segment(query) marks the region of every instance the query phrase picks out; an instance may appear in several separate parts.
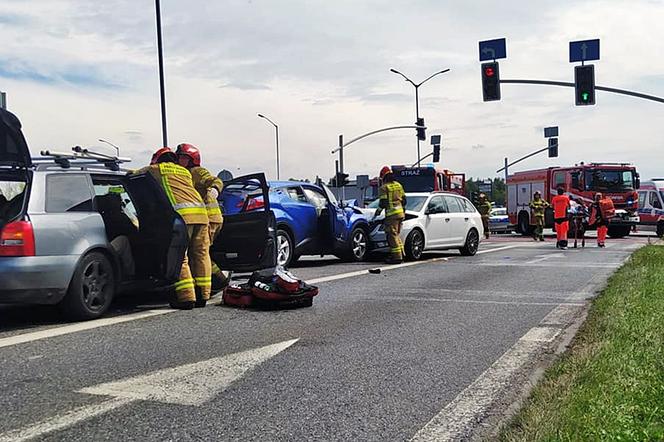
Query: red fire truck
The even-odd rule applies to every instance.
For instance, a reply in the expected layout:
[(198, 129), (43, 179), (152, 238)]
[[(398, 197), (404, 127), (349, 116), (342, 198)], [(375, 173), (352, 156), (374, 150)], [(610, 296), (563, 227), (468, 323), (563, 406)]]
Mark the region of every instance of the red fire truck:
[(414, 192), (422, 192), (445, 191), (454, 192), (464, 196), (465, 190), (465, 174), (458, 174), (446, 169), (437, 169), (433, 166), (409, 167), (401, 165), (393, 165), (392, 168), (395, 178), (404, 188), (407, 193)]
[[(535, 191), (541, 192), (543, 198), (550, 202), (555, 195), (558, 187), (563, 187), (567, 195), (588, 205), (592, 203), (595, 194), (599, 191), (613, 200), (617, 213), (610, 221), (608, 234), (612, 237), (623, 237), (629, 234), (633, 226), (639, 223), (637, 190), (640, 186), (640, 177), (633, 165), (622, 163), (581, 163), (571, 167), (557, 167), (519, 172), (509, 176), (507, 182), (507, 204), (510, 223), (516, 226), (516, 230), (524, 235), (532, 233), (534, 220), (531, 216), (529, 205)], [(553, 227), (553, 211), (549, 208), (545, 215), (545, 227)]]

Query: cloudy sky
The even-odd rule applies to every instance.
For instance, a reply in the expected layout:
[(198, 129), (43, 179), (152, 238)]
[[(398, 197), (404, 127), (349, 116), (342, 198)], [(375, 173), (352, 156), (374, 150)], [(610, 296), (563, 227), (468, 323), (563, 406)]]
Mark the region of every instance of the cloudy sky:
[[(382, 127), (414, 123), (414, 88), (388, 70), (395, 67), (418, 82), (439, 69), (452, 69), (421, 87), (420, 111), (432, 133), (443, 134), (442, 166), (474, 176), (493, 176), (505, 157), (514, 158), (544, 146), (543, 126), (560, 125), (560, 157), (554, 161), (544, 155), (520, 164), (519, 169), (571, 164), (581, 161), (635, 162), (644, 178), (664, 174), (664, 105), (598, 91), (596, 107), (575, 107), (572, 88), (503, 85), (501, 102), (482, 103), (477, 41), (506, 36), (508, 58), (501, 61), (501, 77), (573, 81), (573, 65), (568, 62), (568, 41), (601, 38), (601, 60), (596, 63), (596, 84), (664, 96), (664, 0), (575, 1), (313, 0), (162, 0), (170, 145), (189, 141), (202, 149), (206, 166), (215, 171), (225, 168), (236, 174), (265, 170), (271, 179), (275, 174), (274, 128), (255, 115), (262, 112), (280, 125), (282, 178), (330, 177), (334, 170), (333, 148), (340, 133), (349, 138)], [(122, 153), (143, 164), (161, 143), (161, 133), (154, 9), (153, 0), (0, 0), (0, 90), (7, 91), (9, 108), (21, 118), (33, 153), (45, 148), (65, 150), (74, 145), (99, 146), (97, 139), (104, 138), (121, 146)], [(407, 164), (416, 161), (416, 141), (412, 129), (370, 137), (348, 148), (345, 159), (347, 172), (376, 174), (383, 164)]]

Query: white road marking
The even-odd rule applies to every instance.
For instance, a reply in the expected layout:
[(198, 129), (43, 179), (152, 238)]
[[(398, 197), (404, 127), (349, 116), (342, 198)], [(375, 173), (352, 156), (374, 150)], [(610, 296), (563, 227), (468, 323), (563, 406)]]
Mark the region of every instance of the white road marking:
[(80, 407), (63, 414), (42, 421), (29, 427), (8, 432), (0, 435), (0, 442), (20, 442), (29, 440), (43, 436), (47, 434), (67, 428), (75, 423), (83, 421), (108, 412), (132, 402), (132, 399), (120, 398), (116, 398), (99, 403)]
[(41, 437), (53, 432), (65, 429), (92, 418), (139, 400), (152, 401), (170, 404), (197, 406), (204, 404), (254, 368), (296, 343), (300, 339), (294, 339), (275, 344), (190, 364), (160, 370), (153, 373), (82, 389), (79, 393), (108, 396), (114, 398), (97, 403), (80, 407), (23, 428), (0, 434), (0, 442), (19, 442)]
[(417, 442), (440, 442), (458, 439), (465, 435), (477, 424), (477, 420), (492, 404), (503, 390), (508, 387), (511, 379), (527, 361), (536, 356), (542, 347), (548, 344), (554, 330), (559, 333), (560, 329), (553, 329), (549, 327), (535, 327), (520, 339), (471, 384), (426, 424), (410, 441)]
[(540, 324), (545, 325), (566, 325), (572, 323), (575, 317), (577, 317), (585, 305), (585, 304), (564, 303), (560, 305), (544, 317)]
[(40, 331), (27, 333), (0, 339), (0, 348), (39, 340), (73, 333), (97, 328), (161, 315), (177, 311), (172, 309), (162, 309), (158, 310), (150, 310), (138, 313), (134, 313), (123, 316), (104, 318)]
[(456, 303), (479, 304), (504, 305), (544, 306), (557, 306), (561, 305), (582, 306), (585, 304), (575, 303), (566, 303), (562, 304), (558, 301), (554, 302), (540, 302), (518, 301), (505, 301), (483, 300), (476, 300), (453, 298), (439, 298), (427, 297), (405, 296), (391, 296), (388, 295), (373, 299), (386, 300), (423, 301)]

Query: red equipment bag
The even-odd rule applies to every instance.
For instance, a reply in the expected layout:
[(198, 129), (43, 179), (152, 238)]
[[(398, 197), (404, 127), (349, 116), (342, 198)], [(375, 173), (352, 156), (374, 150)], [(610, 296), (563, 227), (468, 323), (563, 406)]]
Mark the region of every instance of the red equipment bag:
[(608, 220), (614, 216), (615, 216), (615, 209), (613, 201), (609, 198), (604, 198), (599, 201), (599, 205), (602, 216), (603, 219)]
[(238, 307), (248, 307), (254, 305), (254, 296), (249, 284), (242, 284), (240, 285), (231, 285), (225, 288), (222, 296), (223, 304)]

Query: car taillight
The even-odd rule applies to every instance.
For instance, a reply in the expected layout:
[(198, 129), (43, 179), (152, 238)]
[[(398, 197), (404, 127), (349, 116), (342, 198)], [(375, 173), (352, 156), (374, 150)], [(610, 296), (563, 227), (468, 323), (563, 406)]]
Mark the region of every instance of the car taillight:
[(17, 221), (8, 224), (2, 228), (0, 235), (0, 256), (9, 256), (13, 257), (26, 256), (35, 256), (35, 244), (33, 228), (31, 223), (27, 221)]
[[(264, 207), (265, 205), (263, 200), (261, 199), (251, 198), (253, 199), (250, 199), (245, 210), (246, 211), (250, 211), (259, 209)], [(242, 208), (244, 205), (244, 201), (240, 201), (236, 206), (238, 208)]]

